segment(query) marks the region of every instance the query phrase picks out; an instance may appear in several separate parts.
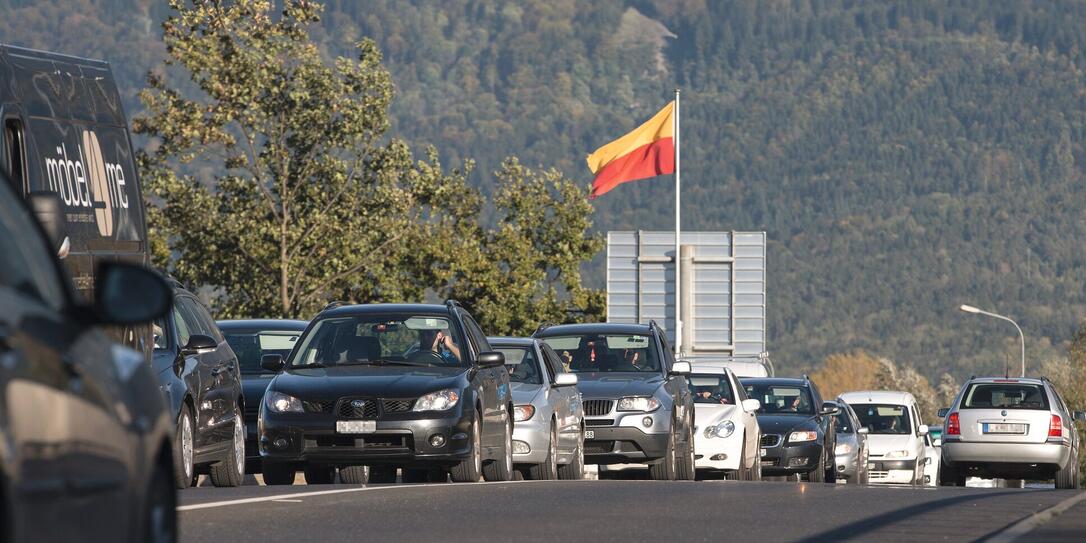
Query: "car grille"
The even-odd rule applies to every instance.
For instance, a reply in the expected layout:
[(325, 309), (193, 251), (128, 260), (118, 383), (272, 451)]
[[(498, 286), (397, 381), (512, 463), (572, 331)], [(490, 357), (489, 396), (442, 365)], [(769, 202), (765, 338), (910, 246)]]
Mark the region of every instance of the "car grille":
[(591, 427), (598, 427), (613, 426), (615, 421), (612, 419), (585, 419), (585, 425)]
[[(361, 398), (342, 398), (337, 401), (325, 401), (307, 400), (302, 402), (304, 411), (310, 413), (335, 413), (337, 417), (351, 419), (377, 419), (379, 415), (408, 412), (413, 408), (415, 403), (415, 399), (376, 400)], [(366, 405), (360, 409), (351, 406), (350, 402), (357, 399), (365, 401)]]
[(397, 413), (409, 411), (414, 407), (415, 400), (381, 400), (381, 406), (383, 413)]
[(889, 478), (889, 471), (872, 471), (874, 470), (868, 472), (868, 476), (869, 480), (874, 480), (885, 479)]
[[(338, 418), (349, 419), (357, 419), (372, 420), (377, 418), (378, 414), (378, 402), (370, 399), (352, 398), (341, 398), (338, 403), (336, 409), (336, 414)], [(355, 406), (351, 403), (360, 400), (364, 402), (362, 406)]]
[(766, 434), (761, 437), (760, 443), (762, 448), (771, 448), (780, 445), (782, 437), (781, 435), (773, 434)]
[(603, 441), (587, 440), (584, 445), (584, 452), (587, 454), (604, 454), (613, 452), (615, 441)]
[(584, 411), (586, 416), (603, 416), (611, 413), (613, 407), (614, 401), (610, 400), (584, 400), (583, 405)]
[(327, 413), (332, 411), (335, 405), (335, 401), (303, 401), (302, 404), (305, 412), (314, 413)]
[(761, 466), (766, 467), (772, 467), (779, 466), (780, 462), (780, 458), (764, 458), (760, 460)]

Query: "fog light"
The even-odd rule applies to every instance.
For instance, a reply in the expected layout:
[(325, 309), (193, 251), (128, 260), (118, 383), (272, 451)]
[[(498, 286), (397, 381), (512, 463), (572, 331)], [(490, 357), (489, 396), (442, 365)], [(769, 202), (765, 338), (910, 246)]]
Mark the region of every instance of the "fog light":
[(446, 442), (446, 438), (440, 434), (433, 434), (429, 439), (430, 446), (434, 448), (439, 448), (444, 446)]
[(722, 454), (717, 454), (710, 457), (710, 460), (716, 461), (720, 461), (725, 460), (728, 458), (726, 454), (720, 453)]
[(527, 454), (531, 452), (531, 448), (526, 442), (514, 440), (513, 443), (513, 454)]
[(846, 468), (845, 467), (844, 465), (839, 465), (836, 469), (840, 472), (844, 472)]
[(808, 461), (808, 457), (796, 457), (789, 460), (789, 466), (792, 467), (807, 465)]
[(642, 421), (643, 426), (647, 428), (652, 426), (653, 424), (653, 419), (650, 417), (644, 417)]
[(288, 448), (289, 444), (288, 440), (284, 438), (277, 438), (273, 443), (275, 447), (280, 449), (284, 449)]

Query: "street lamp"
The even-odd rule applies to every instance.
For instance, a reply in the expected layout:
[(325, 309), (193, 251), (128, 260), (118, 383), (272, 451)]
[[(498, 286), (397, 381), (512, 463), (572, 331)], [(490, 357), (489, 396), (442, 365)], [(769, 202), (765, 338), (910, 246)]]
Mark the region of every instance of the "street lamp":
[(960, 310), (967, 313), (984, 315), (995, 318), (1007, 321), (1014, 325), (1020, 335), (1021, 345), (1021, 376), (1025, 378), (1025, 344), (1024, 335), (1018, 324), (1013, 320), (1005, 316), (982, 310), (973, 306), (963, 304), (960, 306)]

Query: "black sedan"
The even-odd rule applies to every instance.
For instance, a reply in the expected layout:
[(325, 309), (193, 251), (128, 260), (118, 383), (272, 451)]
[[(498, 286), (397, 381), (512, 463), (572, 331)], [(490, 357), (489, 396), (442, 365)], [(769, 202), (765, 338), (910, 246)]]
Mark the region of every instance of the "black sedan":
[(242, 385), (246, 402), (244, 415), (246, 431), (246, 464), (245, 469), (247, 473), (259, 473), (261, 469), (260, 455), (257, 443), (257, 425), (260, 408), (265, 390), (275, 373), (263, 369), (260, 364), (263, 355), (276, 354), (286, 358), (309, 322), (297, 320), (253, 319), (251, 320), (221, 320), (216, 322), (238, 359), (242, 378)]
[(834, 402), (824, 402), (816, 386), (805, 377), (801, 379), (789, 378), (748, 378), (740, 380), (749, 398), (756, 399), (761, 403), (757, 416), (762, 435), (761, 442), (761, 467), (763, 474), (770, 476), (806, 475), (810, 482), (836, 482), (835, 467), (835, 440), (834, 417), (840, 410)]
[(291, 484), (297, 469), (303, 469), (308, 483), (331, 483), (337, 472), (344, 483), (365, 482), (367, 467), (369, 482), (395, 482), (397, 468), (402, 468), (404, 481), (445, 480), (450, 474), (454, 481), (509, 480), (512, 475), (513, 402), (503, 354), (493, 351), (475, 320), (455, 301), (440, 305), (360, 305), (333, 307), (319, 313), (286, 360), (275, 354), (263, 357), (262, 365), (270, 371), (281, 371), (268, 385), (259, 417), (259, 446), (263, 462), (263, 477), (267, 484)]

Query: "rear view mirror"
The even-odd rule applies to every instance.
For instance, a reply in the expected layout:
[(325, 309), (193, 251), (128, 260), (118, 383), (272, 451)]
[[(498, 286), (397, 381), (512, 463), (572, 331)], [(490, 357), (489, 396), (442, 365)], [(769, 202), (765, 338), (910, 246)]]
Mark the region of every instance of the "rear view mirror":
[(760, 401), (756, 399), (747, 399), (742, 401), (742, 406), (745, 411), (750, 412), (754, 412), (760, 409), (761, 405)]
[(105, 262), (99, 266), (96, 274), (93, 312), (99, 323), (113, 325), (128, 325), (149, 322), (166, 314), (172, 306), (172, 291), (161, 276), (157, 273), (144, 267), (127, 263)]
[(670, 375), (686, 375), (691, 373), (692, 369), (690, 363), (686, 361), (676, 361), (672, 366), (670, 371)]
[(486, 368), (504, 366), (505, 362), (505, 357), (503, 353), (491, 351), (482, 353), (479, 354), (476, 361), (479, 366)]
[(949, 408), (942, 408), (938, 410), (937, 415), (940, 418), (945, 418), (948, 412), (949, 412)]
[(194, 334), (190, 336), (188, 343), (182, 348), (182, 353), (186, 355), (198, 354), (202, 354), (214, 351), (219, 346), (215, 339), (205, 335), (199, 334)]
[(869, 434), (870, 431), (868, 427), (860, 427), (857, 431), (858, 434), (865, 434), (863, 435)]
[(929, 433), (929, 429), (928, 425), (924, 424), (921, 424), (917, 429), (917, 434), (921, 436), (927, 435)]
[(576, 374), (570, 373), (559, 373), (555, 376), (554, 387), (573, 386), (578, 383), (578, 378)]
[(60, 259), (66, 257), (70, 243), (68, 239), (67, 220), (64, 213), (62, 200), (57, 193), (46, 191), (36, 191), (28, 193), (28, 201), (35, 216), (47, 234), (52, 248)]
[(285, 365), (285, 363), (282, 355), (278, 354), (266, 354), (261, 357), (261, 368), (273, 373), (277, 373), (281, 371)]

